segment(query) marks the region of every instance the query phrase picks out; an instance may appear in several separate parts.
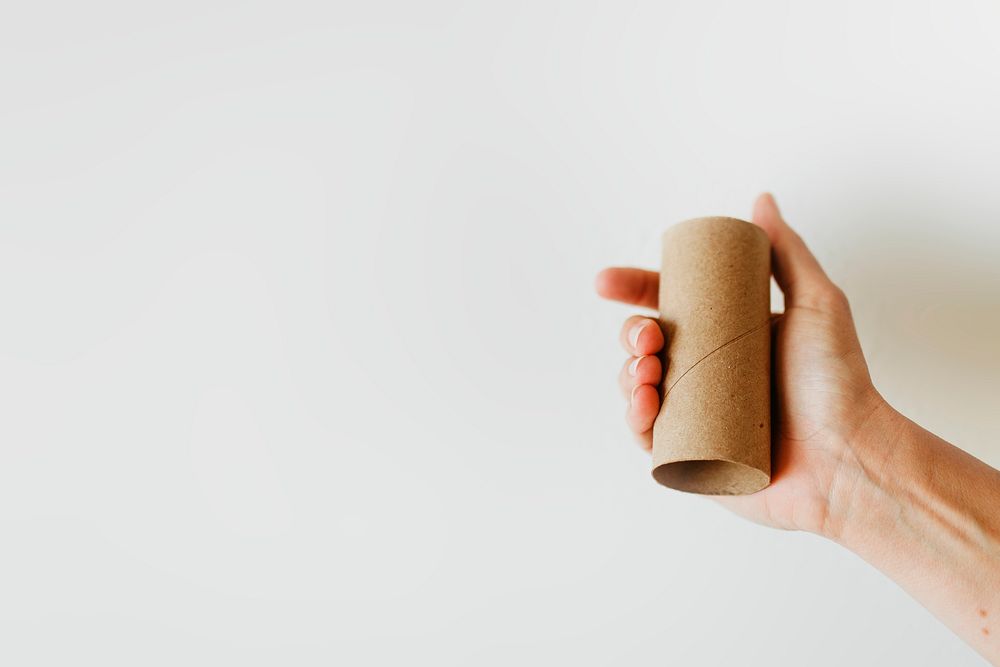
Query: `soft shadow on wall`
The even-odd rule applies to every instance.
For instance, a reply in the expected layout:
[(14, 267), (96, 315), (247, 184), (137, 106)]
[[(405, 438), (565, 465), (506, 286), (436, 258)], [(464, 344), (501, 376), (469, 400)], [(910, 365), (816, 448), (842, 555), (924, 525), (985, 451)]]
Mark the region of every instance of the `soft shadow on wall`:
[(1000, 263), (1000, 205), (983, 207), (981, 202), (964, 205), (925, 194), (915, 201), (913, 195), (883, 193), (876, 199), (854, 199), (847, 214), (854, 219), (829, 222), (836, 235), (823, 246), (837, 249), (826, 262), (831, 274), (847, 292), (876, 387), (898, 409), (913, 420), (996, 467), (1000, 467), (1000, 423), (994, 418), (1000, 408)]

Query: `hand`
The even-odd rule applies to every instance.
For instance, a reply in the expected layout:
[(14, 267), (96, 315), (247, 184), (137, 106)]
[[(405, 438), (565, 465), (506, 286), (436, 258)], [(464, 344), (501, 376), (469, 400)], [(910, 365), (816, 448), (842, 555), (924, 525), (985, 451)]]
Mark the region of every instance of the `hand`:
[[(772, 245), (774, 277), (785, 295), (785, 313), (772, 316), (773, 378), (777, 402), (772, 437), (772, 481), (768, 487), (752, 495), (717, 497), (719, 501), (742, 516), (763, 524), (788, 529), (801, 529), (835, 537), (850, 509), (850, 491), (864, 473), (855, 454), (863, 439), (858, 437), (872, 420), (891, 409), (873, 387), (844, 292), (831, 282), (802, 240), (783, 220), (772, 196), (764, 193), (755, 202), (752, 221), (766, 232)], [(626, 421), (645, 449), (652, 449), (652, 426), (660, 405), (658, 386), (663, 372), (659, 355), (666, 341), (656, 320), (638, 314), (626, 320), (621, 332), (621, 343), (629, 356), (618, 379), (628, 403)], [(658, 305), (659, 274), (639, 269), (609, 268), (598, 274), (596, 288), (602, 297), (655, 309)]]

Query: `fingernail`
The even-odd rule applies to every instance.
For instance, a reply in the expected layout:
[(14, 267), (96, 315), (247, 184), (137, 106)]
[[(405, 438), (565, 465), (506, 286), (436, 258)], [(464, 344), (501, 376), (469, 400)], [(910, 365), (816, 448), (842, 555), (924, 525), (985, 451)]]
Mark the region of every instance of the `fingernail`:
[(629, 400), (630, 408), (634, 403), (634, 397), (636, 392), (640, 387), (642, 385), (637, 385), (632, 388)]
[(635, 358), (628, 366), (628, 374), (634, 377), (637, 373), (637, 369), (639, 362), (643, 359), (645, 355)]
[(633, 349), (635, 349), (640, 335), (642, 331), (648, 324), (648, 320), (646, 320), (641, 323), (634, 325), (630, 331), (629, 336), (629, 342)]

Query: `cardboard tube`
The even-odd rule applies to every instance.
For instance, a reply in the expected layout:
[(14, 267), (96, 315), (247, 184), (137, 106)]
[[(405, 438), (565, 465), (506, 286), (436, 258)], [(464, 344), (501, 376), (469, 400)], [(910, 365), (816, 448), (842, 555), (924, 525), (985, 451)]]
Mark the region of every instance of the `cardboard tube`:
[(770, 243), (765, 233), (755, 225), (733, 218), (711, 217), (686, 221), (668, 229), (662, 236), (662, 262), (659, 297), (660, 323), (666, 338), (661, 408), (653, 427), (653, 477), (663, 485), (683, 491), (716, 495), (750, 494), (768, 486), (770, 479)]

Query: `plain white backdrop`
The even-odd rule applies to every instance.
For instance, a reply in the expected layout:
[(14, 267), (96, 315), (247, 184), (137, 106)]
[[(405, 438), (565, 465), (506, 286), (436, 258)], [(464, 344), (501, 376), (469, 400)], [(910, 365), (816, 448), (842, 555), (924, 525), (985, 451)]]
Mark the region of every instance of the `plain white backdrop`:
[(656, 266), (659, 234), (670, 223), (698, 215), (746, 216), (756, 193), (768, 189), (850, 297), (877, 387), (904, 413), (995, 466), (1000, 463), (996, 384), (1000, 371), (1000, 136), (999, 9), (995, 2), (199, 2), (38, 2), (5, 4), (0, 32), (0, 662), (7, 665), (816, 665), (978, 665), (982, 661), (896, 586), (853, 555), (810, 535), (771, 531), (743, 522), (706, 500), (658, 488), (626, 431), (615, 377), (623, 360), (616, 333), (630, 310), (593, 296), (593, 274), (608, 264)]

